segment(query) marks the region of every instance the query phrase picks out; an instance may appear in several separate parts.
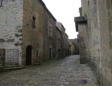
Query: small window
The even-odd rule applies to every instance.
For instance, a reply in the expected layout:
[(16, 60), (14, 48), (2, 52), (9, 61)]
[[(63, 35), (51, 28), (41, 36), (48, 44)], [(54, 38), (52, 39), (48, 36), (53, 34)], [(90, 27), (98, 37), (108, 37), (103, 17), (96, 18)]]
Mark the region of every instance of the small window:
[(4, 6), (3, 5), (3, 0), (0, 0), (0, 7)]
[(52, 48), (49, 48), (49, 59), (52, 59)]
[(36, 17), (34, 15), (32, 18), (32, 27), (35, 28), (36, 28)]
[(90, 3), (89, 0), (88, 1), (88, 7)]
[(36, 57), (40, 56), (39, 55), (38, 49), (36, 52)]

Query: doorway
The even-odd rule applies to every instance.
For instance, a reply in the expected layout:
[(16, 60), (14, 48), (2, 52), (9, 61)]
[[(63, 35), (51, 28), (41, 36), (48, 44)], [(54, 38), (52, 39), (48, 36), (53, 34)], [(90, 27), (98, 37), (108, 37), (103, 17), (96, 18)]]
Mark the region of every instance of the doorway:
[(32, 46), (27, 46), (26, 49), (26, 65), (31, 65), (32, 63)]
[(0, 65), (5, 66), (5, 49), (0, 49)]
[(52, 48), (49, 48), (49, 59), (52, 59)]

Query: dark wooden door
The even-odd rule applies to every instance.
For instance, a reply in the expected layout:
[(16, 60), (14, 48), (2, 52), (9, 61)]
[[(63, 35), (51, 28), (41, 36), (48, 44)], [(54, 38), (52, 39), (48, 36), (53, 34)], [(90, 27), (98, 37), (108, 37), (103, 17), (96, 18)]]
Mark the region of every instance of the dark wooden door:
[(32, 63), (32, 46), (27, 46), (26, 51), (26, 65), (31, 65)]

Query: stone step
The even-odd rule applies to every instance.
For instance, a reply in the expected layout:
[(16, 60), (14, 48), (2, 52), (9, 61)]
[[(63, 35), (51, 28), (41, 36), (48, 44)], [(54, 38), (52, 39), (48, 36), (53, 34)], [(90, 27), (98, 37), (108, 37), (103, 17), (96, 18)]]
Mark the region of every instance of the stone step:
[(6, 66), (2, 69), (7, 70), (17, 70), (25, 68), (26, 67), (20, 66)]
[(3, 72), (11, 70), (19, 70), (24, 68), (26, 67), (20, 66), (1, 66), (0, 64), (0, 72)]
[(3, 68), (4, 72), (6, 70), (15, 70), (24, 69), (20, 67), (11, 67), (9, 68)]

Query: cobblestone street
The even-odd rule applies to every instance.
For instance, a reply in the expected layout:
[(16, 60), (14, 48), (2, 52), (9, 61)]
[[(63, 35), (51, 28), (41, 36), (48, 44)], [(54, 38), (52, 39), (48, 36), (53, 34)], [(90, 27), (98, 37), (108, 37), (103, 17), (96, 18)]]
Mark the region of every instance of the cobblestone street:
[(59, 60), (55, 60), (47, 62), (39, 66), (31, 66), (21, 70), (12, 71), (3, 73), (0, 74), (0, 86), (98, 86), (98, 84), (96, 78), (91, 70), (88, 66), (83, 64), (79, 64), (79, 56), (72, 56)]

